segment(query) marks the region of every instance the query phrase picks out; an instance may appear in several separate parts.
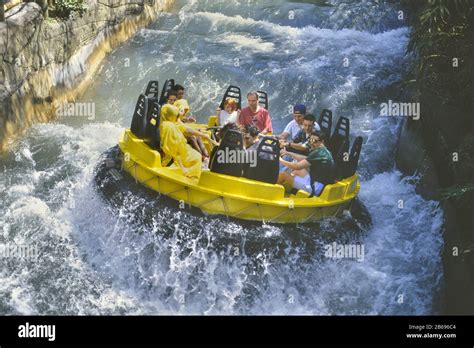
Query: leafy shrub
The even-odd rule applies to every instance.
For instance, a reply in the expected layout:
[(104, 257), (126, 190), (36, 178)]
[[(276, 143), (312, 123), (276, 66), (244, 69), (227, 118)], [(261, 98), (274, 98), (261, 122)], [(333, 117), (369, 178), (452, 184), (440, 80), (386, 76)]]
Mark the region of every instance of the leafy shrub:
[(77, 14), (81, 16), (87, 9), (85, 4), (83, 0), (56, 0), (54, 4), (55, 9), (54, 13), (57, 17), (64, 18), (68, 18)]

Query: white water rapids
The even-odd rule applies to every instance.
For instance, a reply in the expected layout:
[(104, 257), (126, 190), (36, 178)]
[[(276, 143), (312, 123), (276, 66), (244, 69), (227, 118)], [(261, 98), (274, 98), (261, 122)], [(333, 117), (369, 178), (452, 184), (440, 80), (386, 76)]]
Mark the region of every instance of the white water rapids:
[[(398, 125), (393, 119), (377, 117), (379, 102), (397, 98), (390, 86), (400, 80), (408, 62), (405, 56), (408, 29), (396, 20), (396, 8), (367, 1), (342, 3), (318, 1), (310, 2), (228, 0), (224, 1), (180, 1), (173, 13), (165, 13), (106, 58), (93, 83), (79, 102), (95, 103), (95, 117), (63, 117), (52, 123), (35, 125), (0, 162), (0, 244), (34, 243), (40, 252), (36, 259), (0, 258), (0, 314), (381, 314), (435, 314), (442, 280), (441, 248), (443, 215), (436, 202), (426, 201), (415, 192), (415, 178), (405, 178), (395, 169), (394, 156)], [(94, 171), (101, 154), (116, 143), (122, 129), (129, 126), (136, 99), (149, 80), (174, 78), (185, 87), (194, 114), (204, 121), (213, 111), (229, 83), (241, 86), (243, 90), (262, 89), (269, 92), (271, 113), (276, 130), (281, 130), (289, 119), (289, 106), (301, 101), (317, 114), (324, 108), (331, 108), (336, 116), (345, 115), (351, 119), (351, 134), (365, 137), (359, 169), (362, 187), (359, 197), (373, 219), (371, 228), (358, 228), (349, 216), (307, 226), (285, 226), (242, 223), (218, 217), (205, 217), (166, 203), (153, 210), (143, 196), (132, 192), (119, 209), (111, 210), (93, 185)], [(323, 245), (334, 243), (362, 243), (365, 247), (364, 261), (324, 258)]]

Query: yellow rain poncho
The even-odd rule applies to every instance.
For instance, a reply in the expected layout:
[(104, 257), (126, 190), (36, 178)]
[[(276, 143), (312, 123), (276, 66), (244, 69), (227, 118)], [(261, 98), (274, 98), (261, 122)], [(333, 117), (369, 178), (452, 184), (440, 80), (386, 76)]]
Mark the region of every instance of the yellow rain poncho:
[[(170, 122), (178, 126), (178, 129), (184, 134), (185, 129), (183, 123), (178, 120), (178, 108), (174, 106), (169, 104), (165, 104), (161, 109), (160, 116), (160, 138), (162, 138), (163, 129), (163, 124), (166, 122)], [(172, 160), (172, 156), (165, 152), (165, 154), (162, 159), (162, 166), (168, 166)], [(161, 144), (163, 144), (162, 139), (161, 140)]]
[(184, 124), (180, 121), (179, 116), (179, 111), (178, 107), (169, 104), (165, 104), (161, 109), (160, 116), (160, 128), (163, 123), (167, 121), (173, 123), (178, 124), (179, 129), (184, 133), (184, 132), (186, 128)]
[(179, 119), (182, 120), (186, 117), (190, 110), (189, 104), (188, 104), (187, 100), (183, 99), (179, 99), (181, 100), (177, 100), (174, 104), (178, 109)]
[(161, 146), (166, 155), (164, 159), (165, 160), (172, 158), (176, 164), (182, 169), (183, 173), (186, 177), (199, 179), (201, 174), (202, 159), (200, 154), (189, 145), (188, 146), (187, 141), (177, 124), (169, 121), (164, 121), (160, 126), (160, 130)]

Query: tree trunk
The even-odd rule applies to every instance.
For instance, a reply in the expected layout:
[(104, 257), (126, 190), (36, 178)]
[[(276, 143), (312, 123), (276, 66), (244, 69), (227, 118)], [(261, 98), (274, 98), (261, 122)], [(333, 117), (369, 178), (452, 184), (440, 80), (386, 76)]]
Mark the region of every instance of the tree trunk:
[(5, 16), (4, 5), (4, 0), (0, 0), (0, 22), (6, 21), (5, 20)]
[(48, 4), (47, 0), (37, 0), (37, 2), (40, 6), (42, 8), (43, 16), (46, 20), (47, 19), (49, 18), (48, 8)]

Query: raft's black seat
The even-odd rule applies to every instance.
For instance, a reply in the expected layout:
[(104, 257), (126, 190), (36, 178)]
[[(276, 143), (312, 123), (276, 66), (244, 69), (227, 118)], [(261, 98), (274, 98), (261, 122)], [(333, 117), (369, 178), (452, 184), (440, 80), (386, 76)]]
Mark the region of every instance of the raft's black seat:
[(255, 180), (265, 182), (272, 184), (276, 184), (279, 173), (279, 164), (280, 150), (279, 141), (271, 137), (264, 137), (258, 145), (256, 152), (257, 152), (256, 159), (257, 159), (255, 167), (251, 167), (249, 163), (244, 166), (244, 177)]
[(327, 145), (328, 148), (334, 156), (338, 154), (341, 147), (345, 141), (349, 141), (350, 122), (348, 118), (341, 116), (338, 120), (334, 131)]
[(163, 86), (162, 92), (159, 100), (159, 104), (160, 106), (164, 105), (167, 101), (167, 95), (170, 90), (174, 88), (175, 84), (175, 80), (173, 79), (169, 79), (167, 80), (166, 80)]
[(147, 99), (148, 104), (147, 120), (144, 137), (144, 142), (148, 145), (153, 149), (158, 150), (160, 149), (160, 134), (159, 130), (160, 122), (160, 111), (161, 109), (156, 99)]
[(354, 140), (349, 156), (349, 160), (344, 167), (343, 174), (342, 172), (343, 178), (348, 178), (354, 175), (357, 169), (360, 155), (363, 141), (363, 137), (359, 136)]
[(318, 123), (320, 127), (324, 137), (324, 140), (328, 142), (331, 137), (332, 121), (332, 111), (327, 109), (323, 109), (320, 115)]
[(269, 105), (268, 94), (264, 91), (257, 91), (259, 102), (259, 104), (263, 105), (266, 110), (268, 111), (269, 109)]
[(224, 104), (227, 98), (232, 98), (236, 100), (238, 105), (238, 110), (241, 110), (241, 103), (242, 99), (241, 95), (241, 91), (240, 87), (231, 85), (227, 89), (223, 97), (220, 105), (220, 109), (224, 110)]
[(318, 196), (320, 196), (324, 190), (327, 185), (334, 183), (334, 163), (331, 162), (325, 163), (318, 161), (310, 160), (311, 167), (310, 168), (310, 180), (312, 184), (312, 190), (311, 197), (315, 194), (314, 189), (314, 185), (315, 181), (317, 181), (325, 186)]
[(222, 159), (226, 152), (229, 154), (235, 152), (234, 155), (238, 153), (237, 151), (243, 151), (243, 137), (241, 132), (232, 130), (228, 130), (225, 134), (219, 146), (215, 152), (213, 151), (210, 161), (210, 165), (209, 167), (212, 172), (234, 176), (238, 177), (242, 177), (243, 167), (244, 163), (226, 163), (227, 161)]
[(144, 94), (140, 94), (138, 98), (134, 112), (132, 117), (131, 128), (131, 132), (136, 136), (141, 139), (143, 139), (145, 135), (145, 131), (147, 123), (148, 107), (148, 99)]
[(151, 100), (158, 102), (159, 102), (159, 81), (157, 80), (151, 80), (153, 81), (149, 81), (145, 91), (145, 96), (146, 96)]
[(334, 180), (336, 181), (340, 180), (344, 178), (344, 171), (346, 168), (348, 163), (349, 155), (349, 150), (350, 144), (348, 140), (345, 140), (340, 147), (338, 152), (334, 157), (334, 165), (333, 170)]

